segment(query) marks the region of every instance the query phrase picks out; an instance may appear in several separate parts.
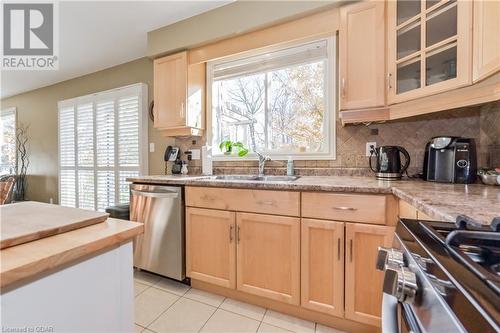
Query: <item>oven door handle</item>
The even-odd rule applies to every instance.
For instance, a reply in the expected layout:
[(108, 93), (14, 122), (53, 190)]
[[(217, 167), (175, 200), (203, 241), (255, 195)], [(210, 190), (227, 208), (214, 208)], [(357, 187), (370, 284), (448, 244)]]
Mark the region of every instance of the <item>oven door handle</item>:
[(398, 303), (397, 298), (393, 296), (385, 293), (383, 293), (382, 308), (382, 318), (381, 323), (382, 333), (391, 333), (400, 332), (398, 325)]

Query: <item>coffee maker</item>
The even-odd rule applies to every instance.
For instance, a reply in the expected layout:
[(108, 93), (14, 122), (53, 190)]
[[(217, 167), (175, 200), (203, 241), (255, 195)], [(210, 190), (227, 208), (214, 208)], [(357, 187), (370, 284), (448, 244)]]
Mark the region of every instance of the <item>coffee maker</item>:
[(451, 137), (434, 137), (426, 145), (424, 158), (423, 175), (424, 180), (429, 181), (449, 183), (471, 183), (475, 181), (477, 164), (476, 155), (476, 151), (474, 139), (469, 138)]
[[(382, 146), (375, 148), (373, 146), (370, 152), (369, 165), (371, 169), (375, 174), (377, 179), (388, 180), (396, 180), (401, 179), (402, 175), (407, 169), (410, 163), (410, 155), (403, 147), (397, 146)], [(400, 154), (402, 153), (405, 158), (405, 162), (403, 166), (401, 163)], [(372, 156), (376, 156), (376, 163), (375, 168), (372, 164)]]

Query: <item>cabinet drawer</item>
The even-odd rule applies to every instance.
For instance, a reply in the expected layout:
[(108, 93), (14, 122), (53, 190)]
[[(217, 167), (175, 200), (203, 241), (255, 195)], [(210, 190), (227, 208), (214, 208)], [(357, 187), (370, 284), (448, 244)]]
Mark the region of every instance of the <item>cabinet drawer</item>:
[(200, 187), (186, 187), (186, 206), (246, 212), (251, 212), (269, 214), (295, 216), (299, 216), (300, 210), (300, 196), (299, 192), (278, 191), (256, 190)]
[(386, 224), (387, 217), (386, 214), (388, 195), (373, 195), (351, 194), (325, 193), (302, 193), (302, 216), (305, 217), (344, 221), (361, 222), (375, 224)]

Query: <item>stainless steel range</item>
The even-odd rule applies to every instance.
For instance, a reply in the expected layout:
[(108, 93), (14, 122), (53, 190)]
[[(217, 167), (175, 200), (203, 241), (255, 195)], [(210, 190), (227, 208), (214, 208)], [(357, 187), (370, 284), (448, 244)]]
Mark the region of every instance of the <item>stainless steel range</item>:
[(387, 333), (410, 332), (448, 333), (463, 332), (478, 332), (483, 333), (500, 332), (500, 218), (494, 219), (489, 227), (483, 226), (465, 216), (459, 216), (455, 224), (429, 221), (401, 219), (397, 227), (393, 249), (380, 248), (377, 260), (377, 268), (385, 271), (385, 275), (383, 287), (382, 332)]

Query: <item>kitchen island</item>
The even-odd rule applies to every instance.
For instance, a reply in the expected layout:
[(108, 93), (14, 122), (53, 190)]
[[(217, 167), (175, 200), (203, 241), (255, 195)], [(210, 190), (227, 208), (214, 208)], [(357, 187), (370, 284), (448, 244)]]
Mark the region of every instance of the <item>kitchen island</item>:
[[(3, 331), (50, 332), (133, 332), (133, 282), (132, 239), (143, 231), (143, 224), (109, 218), (105, 221), (5, 248), (0, 251), (1, 314)], [(2, 219), (2, 225), (9, 222)]]

